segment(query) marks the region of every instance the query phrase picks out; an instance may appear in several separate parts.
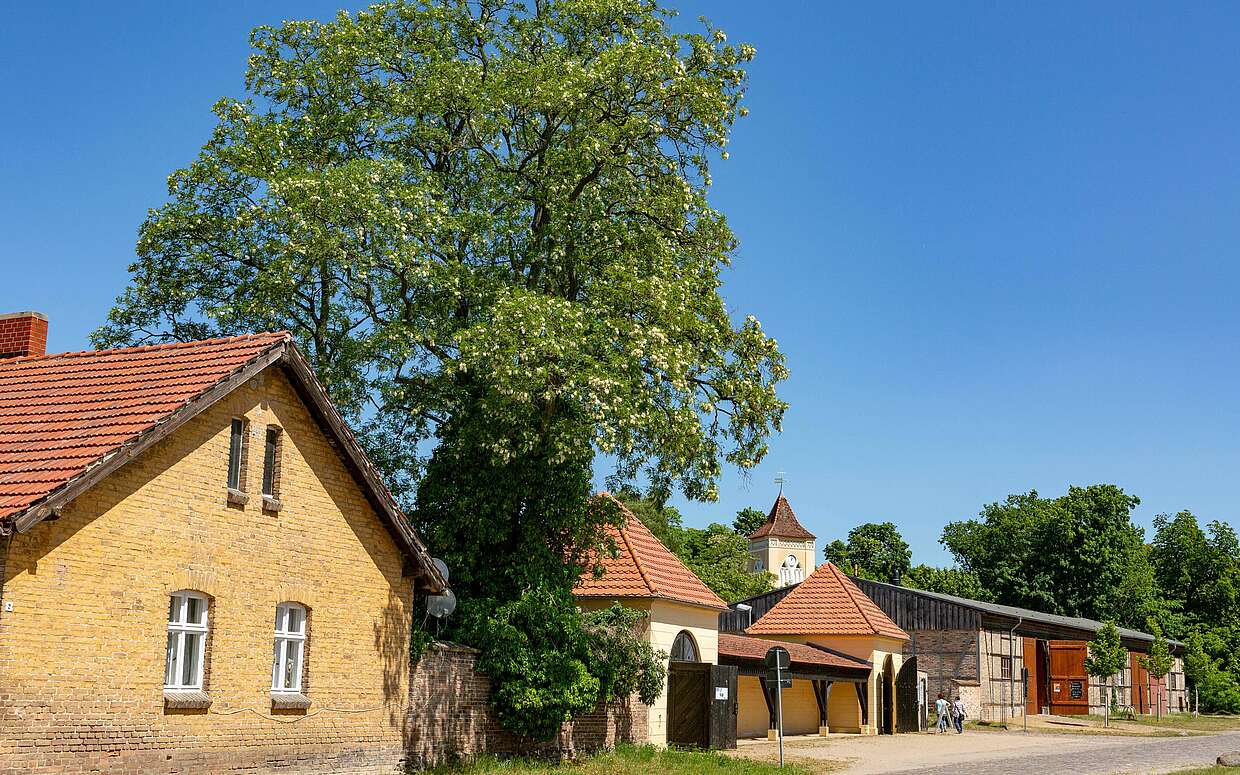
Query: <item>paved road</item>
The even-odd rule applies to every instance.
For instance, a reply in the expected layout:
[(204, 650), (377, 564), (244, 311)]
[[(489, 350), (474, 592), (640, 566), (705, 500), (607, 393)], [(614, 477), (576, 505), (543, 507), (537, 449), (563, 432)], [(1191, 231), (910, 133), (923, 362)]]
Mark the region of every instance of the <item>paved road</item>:
[(1240, 751), (1240, 732), (1194, 737), (1142, 738), (1091, 738), (1092, 745), (1065, 751), (1036, 753), (1030, 751), (1008, 752), (995, 752), (996, 758), (973, 759), (963, 769), (960, 764), (922, 768), (891, 770), (906, 775), (959, 775), (963, 770), (975, 775), (1006, 775), (1010, 773), (1057, 773), (1063, 775), (1096, 775), (1164, 773), (1186, 768), (1213, 764), (1219, 754), (1228, 751)]
[[(1066, 775), (1147, 775), (1212, 764), (1220, 753), (1240, 750), (1240, 732), (1188, 737), (1131, 737), (1071, 734), (972, 731), (966, 734), (873, 736), (834, 735), (827, 738), (812, 736), (789, 738), (787, 749), (789, 760), (810, 766), (822, 761), (845, 764), (842, 771), (848, 775), (884, 775), (889, 772), (904, 775), (992, 775), (1056, 773)], [(774, 744), (744, 740), (734, 755), (773, 761), (777, 755)]]

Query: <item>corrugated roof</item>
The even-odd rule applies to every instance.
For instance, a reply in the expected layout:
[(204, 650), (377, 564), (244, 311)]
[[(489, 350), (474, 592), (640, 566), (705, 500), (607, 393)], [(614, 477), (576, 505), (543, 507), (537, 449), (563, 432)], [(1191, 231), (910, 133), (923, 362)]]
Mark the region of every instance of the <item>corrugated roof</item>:
[(820, 567), (745, 631), (751, 635), (879, 635), (902, 639), (908, 639), (907, 633), (899, 627), (843, 573), (833, 563), (827, 562)]
[(727, 607), (725, 602), (708, 587), (634, 515), (623, 504), (608, 493), (602, 493), (599, 497), (611, 498), (623, 514), (623, 524), (619, 527), (608, 525), (605, 534), (616, 544), (617, 556), (597, 558), (604, 574), (596, 579), (591, 573), (584, 575), (573, 593), (579, 597), (602, 598), (657, 598), (723, 610)]
[[(969, 608), (984, 613), (1016, 620), (1042, 623), (1055, 626), (1078, 629), (1090, 633), (1095, 633), (1103, 626), (1103, 622), (1081, 617), (1071, 617), (1047, 613), (1011, 606), (964, 598), (948, 594), (929, 591), (868, 580), (864, 580), (866, 584), (871, 584), (930, 599), (935, 599)], [(1117, 627), (1121, 638), (1139, 641), (1153, 641), (1152, 634), (1121, 627)], [(1181, 642), (1168, 639), (1168, 643), (1178, 646), (1185, 646)]]
[(772, 507), (765, 522), (753, 533), (748, 537), (753, 540), (768, 536), (790, 538), (801, 540), (812, 540), (817, 538), (800, 524), (785, 496), (781, 492)]
[(868, 671), (873, 667), (870, 662), (811, 645), (771, 640), (730, 633), (720, 633), (718, 640), (719, 658), (730, 658), (734, 660), (761, 661), (771, 647), (781, 646), (788, 650), (792, 666), (805, 665), (837, 667)]

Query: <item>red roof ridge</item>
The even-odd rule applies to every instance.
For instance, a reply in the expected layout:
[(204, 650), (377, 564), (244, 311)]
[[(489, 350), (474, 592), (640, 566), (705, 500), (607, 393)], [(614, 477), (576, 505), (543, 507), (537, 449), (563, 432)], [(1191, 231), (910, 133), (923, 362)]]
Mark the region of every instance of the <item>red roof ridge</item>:
[(646, 571), (640, 558), (628, 536), (627, 531), (622, 528), (627, 526), (630, 520), (640, 521), (621, 501), (609, 492), (603, 492), (599, 495), (611, 499), (620, 509), (624, 515), (625, 522), (617, 532), (624, 544), (643, 583), (651, 592), (657, 596), (658, 590)]
[(121, 348), (110, 348), (91, 350), (70, 351), (32, 356), (23, 356), (0, 359), (0, 365), (7, 366), (21, 362), (42, 361), (56, 359), (93, 356), (106, 357), (152, 351), (194, 347), (269, 338), (273, 341), (291, 341), (292, 337), (291, 332), (284, 330), (274, 332), (257, 332), (199, 340), (166, 342), (157, 344), (139, 345)]
[(849, 588), (852, 584), (850, 579), (847, 579), (833, 562), (827, 560), (826, 564), (831, 571), (844, 586), (849, 593), (847, 597), (864, 621), (877, 633), (882, 632), (879, 628), (865, 611)]

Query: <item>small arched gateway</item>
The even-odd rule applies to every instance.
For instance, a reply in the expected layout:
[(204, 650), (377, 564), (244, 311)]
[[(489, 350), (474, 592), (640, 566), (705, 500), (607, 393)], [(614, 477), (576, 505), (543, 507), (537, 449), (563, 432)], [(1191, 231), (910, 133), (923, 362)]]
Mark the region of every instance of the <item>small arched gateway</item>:
[(616, 602), (647, 612), (646, 638), (654, 649), (667, 655), (668, 678), (662, 694), (648, 710), (648, 741), (656, 745), (670, 744), (706, 748), (735, 747), (736, 668), (717, 665), (718, 616), (727, 604), (714, 593), (618, 501), (613, 501), (624, 517), (620, 527), (609, 526), (606, 533), (616, 547), (616, 557), (602, 556), (598, 560), (603, 569), (602, 576), (584, 575), (575, 592), (578, 605), (586, 609), (604, 608)]

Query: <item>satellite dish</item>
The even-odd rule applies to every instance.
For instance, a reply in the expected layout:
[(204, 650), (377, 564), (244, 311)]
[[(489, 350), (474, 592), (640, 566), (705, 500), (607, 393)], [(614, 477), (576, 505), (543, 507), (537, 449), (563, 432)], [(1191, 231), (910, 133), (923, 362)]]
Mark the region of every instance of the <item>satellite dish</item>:
[(430, 615), (438, 619), (444, 618), (450, 615), (455, 610), (457, 602), (456, 596), (451, 589), (446, 589), (443, 594), (439, 595), (429, 596), (426, 601), (427, 611)]
[(438, 570), (445, 582), (449, 581), (449, 571), (445, 562), (439, 558), (432, 558), (432, 562)]

